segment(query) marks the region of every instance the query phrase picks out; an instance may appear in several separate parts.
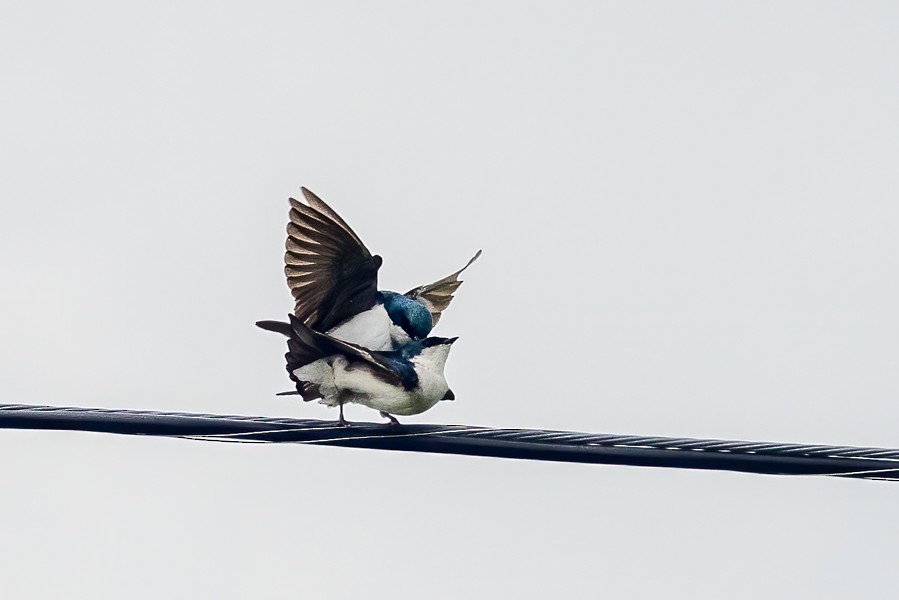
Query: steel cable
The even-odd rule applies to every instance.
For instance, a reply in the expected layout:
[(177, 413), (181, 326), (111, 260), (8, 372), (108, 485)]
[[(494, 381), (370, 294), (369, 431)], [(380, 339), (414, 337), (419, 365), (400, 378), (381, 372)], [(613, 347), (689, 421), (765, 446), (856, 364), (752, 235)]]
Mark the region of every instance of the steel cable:
[(266, 443), (301, 443), (349, 447), (549, 461), (734, 471), (752, 473), (788, 475), (819, 475), (882, 480), (899, 480), (899, 449), (754, 442), (722, 440), (603, 434), (525, 429), (502, 429), (456, 425), (404, 424), (396, 427), (388, 424), (356, 423), (349, 428), (339, 427), (332, 421), (281, 418), (8, 404), (0, 406), (0, 428), (16, 429), (69, 430), (135, 435), (174, 437), (198, 440)]

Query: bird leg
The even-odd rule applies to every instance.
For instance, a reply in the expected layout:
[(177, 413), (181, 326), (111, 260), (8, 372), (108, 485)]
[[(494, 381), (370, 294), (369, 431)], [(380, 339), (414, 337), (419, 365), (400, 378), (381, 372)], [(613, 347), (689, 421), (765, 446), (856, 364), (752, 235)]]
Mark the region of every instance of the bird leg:
[(396, 426), (396, 425), (400, 425), (400, 422), (393, 416), (383, 411), (378, 411), (380, 412), (380, 416), (389, 420), (390, 424)]
[(344, 415), (344, 404), (340, 402), (339, 407), (339, 417), (337, 423), (338, 427), (349, 427), (350, 423), (345, 420)]

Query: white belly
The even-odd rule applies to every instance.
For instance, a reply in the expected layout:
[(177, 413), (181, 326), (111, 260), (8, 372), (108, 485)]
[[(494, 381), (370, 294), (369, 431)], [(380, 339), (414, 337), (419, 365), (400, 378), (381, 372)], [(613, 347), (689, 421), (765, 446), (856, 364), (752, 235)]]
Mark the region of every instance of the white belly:
[(352, 390), (353, 394), (350, 401), (389, 414), (401, 416), (415, 415), (424, 412), (432, 407), (443, 398), (449, 388), (443, 376), (427, 372), (419, 372), (419, 385), (412, 390), (406, 390), (401, 386), (395, 386), (384, 382), (372, 376), (363, 369), (353, 369), (342, 373), (335, 369), (335, 379), (339, 388)]
[(383, 305), (378, 304), (367, 311), (358, 314), (328, 331), (327, 334), (343, 341), (359, 345), (371, 350), (393, 350), (391, 339), (391, 321)]

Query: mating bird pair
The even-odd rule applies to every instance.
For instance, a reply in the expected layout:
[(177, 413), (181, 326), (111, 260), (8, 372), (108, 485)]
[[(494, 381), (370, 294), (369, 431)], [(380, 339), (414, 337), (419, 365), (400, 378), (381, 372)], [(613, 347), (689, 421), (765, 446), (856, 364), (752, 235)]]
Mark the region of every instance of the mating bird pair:
[(346, 426), (342, 406), (350, 402), (373, 408), (395, 425), (399, 423), (394, 417), (422, 413), (441, 401), (455, 398), (444, 376), (445, 363), (455, 338), (428, 337), (460, 285), (459, 275), (479, 257), (480, 251), (460, 270), (431, 284), (418, 287), (404, 294), (377, 290), (377, 274), (382, 262), (381, 256), (371, 254), (356, 234), (336, 212), (309, 190), (302, 188), (306, 205), (292, 198), (285, 257), (287, 281), (295, 300), (294, 313), (288, 315), (289, 322), (263, 321), (255, 323), (262, 328), (288, 336), (287, 371), (298, 393), (306, 401), (318, 399), (325, 405), (339, 407), (339, 425)]

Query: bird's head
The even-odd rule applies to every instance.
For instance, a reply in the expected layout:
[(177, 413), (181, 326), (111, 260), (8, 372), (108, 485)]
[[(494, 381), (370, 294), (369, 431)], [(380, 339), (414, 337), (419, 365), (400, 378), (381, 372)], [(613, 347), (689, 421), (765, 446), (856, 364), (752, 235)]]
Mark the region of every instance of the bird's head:
[(429, 337), (419, 342), (420, 349), (412, 361), (426, 369), (439, 373), (443, 372), (448, 355), (452, 345), (458, 338)]
[(384, 306), (392, 322), (403, 329), (412, 340), (421, 340), (427, 337), (433, 327), (433, 319), (431, 313), (422, 303), (396, 292), (382, 291), (381, 296)]

